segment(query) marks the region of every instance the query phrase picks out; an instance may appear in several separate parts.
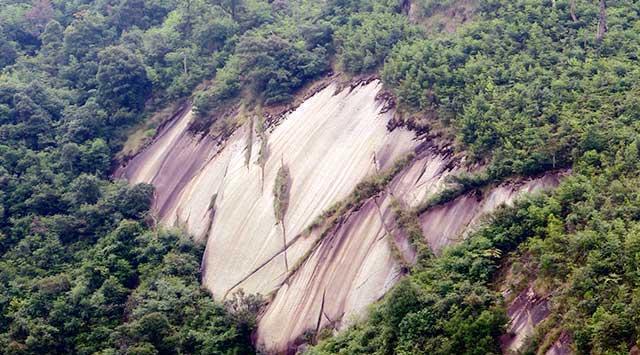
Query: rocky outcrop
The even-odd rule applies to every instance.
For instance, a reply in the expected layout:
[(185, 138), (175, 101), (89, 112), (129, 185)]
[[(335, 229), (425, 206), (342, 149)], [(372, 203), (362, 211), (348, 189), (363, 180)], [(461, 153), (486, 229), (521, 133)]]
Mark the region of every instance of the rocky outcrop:
[(521, 349), (526, 339), (534, 334), (534, 327), (544, 320), (550, 314), (548, 299), (536, 293), (532, 287), (530, 286), (518, 294), (511, 302), (507, 310), (507, 314), (510, 320), (508, 333), (501, 337), (501, 345), (504, 353), (515, 353)]
[[(460, 170), (458, 159), (447, 149), (428, 141), (403, 128), (387, 129), (393, 113), (383, 101), (377, 99), (382, 84), (375, 80), (338, 90), (338, 84), (331, 84), (317, 92), (267, 130), (256, 132), (256, 122), (249, 120), (223, 141), (204, 135), (194, 135), (187, 130), (193, 115), (188, 109), (164, 126), (153, 143), (118, 171), (117, 175), (134, 183), (149, 182), (156, 186), (155, 211), (163, 224), (183, 228), (206, 245), (203, 263), (203, 283), (220, 301), (241, 288), (246, 293), (262, 293), (270, 302), (259, 320), (256, 343), (268, 351), (283, 352), (295, 350), (303, 333), (312, 334), (325, 327), (339, 329), (361, 316), (366, 307), (384, 295), (415, 260), (416, 252), (395, 217), (395, 209), (412, 209), (443, 188), (447, 176)], [(501, 185), (482, 194), (468, 194), (426, 211), (418, 218), (427, 242), (435, 251), (462, 238), (488, 213), (503, 203), (510, 203), (520, 194), (554, 186), (558, 177), (549, 176)], [(351, 194), (359, 183), (388, 171), (398, 159), (412, 152), (416, 153), (379, 192), (351, 204), (331, 223), (316, 222), (325, 211)], [(283, 202), (275, 203), (279, 190), (286, 191), (286, 210), (276, 211)], [(275, 182), (283, 166), (287, 169), (286, 189)]]
[(480, 222), (482, 217), (487, 215), (501, 205), (510, 205), (522, 194), (551, 189), (558, 185), (564, 172), (547, 173), (539, 177), (521, 181), (504, 183), (485, 192), (475, 190), (460, 197), (451, 202), (430, 209), (420, 217), (423, 232), (432, 250), (437, 253), (444, 247), (452, 244), (464, 238)]
[(181, 193), (186, 185), (203, 167), (208, 161), (218, 153), (219, 142), (206, 135), (194, 135), (188, 131), (188, 127), (193, 117), (191, 107), (187, 106), (177, 112), (175, 116), (161, 128), (152, 144), (128, 161), (126, 165), (116, 170), (115, 177), (125, 179), (132, 183), (144, 182), (153, 184), (155, 188), (154, 209), (163, 220), (175, 207)]
[[(572, 341), (571, 337), (568, 332), (562, 331), (560, 335), (550, 348), (546, 351), (545, 355), (568, 355), (575, 354), (571, 347)], [(632, 350), (629, 355), (640, 355), (640, 353), (635, 346), (636, 352)]]
[(438, 190), (442, 185), (442, 178), (452, 171), (447, 164), (450, 158), (431, 149), (424, 152), (394, 178), (385, 190), (373, 197), (367, 199), (346, 214), (339, 223), (331, 228), (298, 269), (276, 293), (272, 302), (259, 322), (257, 337), (258, 345), (266, 349), (293, 352), (297, 346), (296, 337), (303, 334), (313, 334), (326, 327), (340, 329), (358, 319), (366, 307), (383, 296), (399, 279), (404, 273), (403, 265), (414, 263), (415, 252), (400, 227), (396, 224), (392, 204), (396, 202), (408, 206), (419, 203), (422, 197)]
[[(441, 148), (433, 146), (424, 150), (390, 182), (387, 188), (350, 212), (338, 226), (333, 228), (295, 274), (279, 290), (259, 323), (257, 340), (265, 348), (293, 352), (299, 344), (291, 334), (314, 334), (323, 328), (341, 329), (358, 319), (365, 307), (383, 296), (386, 292), (403, 274), (402, 265), (415, 262), (415, 251), (396, 222), (392, 206), (393, 201), (406, 209), (415, 207), (426, 198), (442, 190), (447, 176), (459, 170), (452, 155)], [(479, 224), (483, 217), (503, 204), (510, 204), (520, 195), (550, 188), (557, 184), (562, 174), (554, 173), (528, 180), (503, 184), (490, 190), (484, 197), (474, 193), (463, 196), (451, 202), (429, 210), (420, 217), (421, 226), (425, 233), (425, 241), (436, 250), (461, 240), (470, 231)], [(447, 216), (441, 221), (435, 216)]]
[(376, 199), (371, 199), (364, 204), (358, 212), (351, 215), (333, 231), (325, 237), (292, 277), (280, 287), (266, 312), (259, 322), (257, 337), (258, 346), (264, 349), (293, 352), (297, 345), (296, 338), (304, 333), (314, 334), (324, 327), (337, 328), (343, 327), (343, 320), (350, 320), (359, 315), (365, 307), (382, 297), (403, 273), (401, 269), (391, 253), (387, 238), (391, 237), (385, 231), (384, 223), (389, 223), (390, 216), (381, 216)]
[[(412, 150), (417, 145), (413, 133), (399, 128), (389, 133), (386, 127), (392, 113), (381, 113), (384, 103), (375, 100), (381, 85), (377, 80), (336, 92), (337, 85), (333, 84), (315, 94), (264, 135), (267, 144), (245, 124), (222, 144), (207, 137), (192, 136), (187, 129), (192, 115), (189, 111), (166, 126), (152, 145), (132, 159), (117, 175), (133, 182), (149, 182), (156, 186), (156, 210), (164, 224), (184, 227), (199, 240), (208, 242), (203, 263), (205, 284), (219, 299), (242, 287), (246, 292), (268, 294), (276, 290), (287, 275), (283, 257), (286, 248), (290, 264), (295, 264), (315, 242), (313, 236), (302, 237), (301, 232), (326, 209), (349, 194), (360, 181), (392, 165), (397, 158)], [(273, 190), (277, 169), (285, 163), (290, 171), (290, 201), (281, 228), (277, 225), (273, 210)], [(288, 237), (283, 246), (283, 229)], [(266, 159), (259, 165), (258, 159)]]

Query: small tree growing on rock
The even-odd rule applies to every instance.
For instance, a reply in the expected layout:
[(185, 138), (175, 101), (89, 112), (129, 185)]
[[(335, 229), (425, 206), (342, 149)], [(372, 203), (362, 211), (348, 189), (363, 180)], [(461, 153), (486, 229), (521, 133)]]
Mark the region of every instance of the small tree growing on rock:
[(288, 271), (288, 264), (286, 252), (287, 245), (284, 219), (289, 203), (289, 197), (290, 175), (288, 167), (283, 162), (277, 173), (273, 192), (274, 196), (274, 212), (277, 223), (281, 224), (283, 239), (283, 250), (286, 268)]

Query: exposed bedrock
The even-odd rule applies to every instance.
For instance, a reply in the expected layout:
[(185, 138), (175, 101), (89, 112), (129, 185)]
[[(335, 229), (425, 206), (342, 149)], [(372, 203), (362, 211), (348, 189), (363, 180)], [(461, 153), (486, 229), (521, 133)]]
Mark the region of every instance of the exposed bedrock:
[(551, 189), (558, 185), (564, 171), (563, 172), (549, 173), (539, 177), (516, 182), (510, 182), (499, 185), (484, 193), (473, 191), (457, 198), (453, 201), (443, 205), (433, 207), (420, 217), (423, 232), (432, 250), (437, 253), (444, 247), (462, 239), (479, 223), (482, 217), (493, 211), (502, 204), (510, 205), (522, 194)]
[[(547, 351), (545, 354), (548, 355), (570, 355), (574, 353), (573, 349), (571, 348), (572, 340), (570, 335), (566, 331), (562, 331), (559, 337)], [(640, 352), (637, 347), (631, 349), (629, 355), (640, 355)]]
[(408, 204), (419, 203), (419, 199), (442, 186), (442, 178), (450, 172), (446, 157), (437, 153), (427, 151), (395, 177), (386, 189), (379, 194), (363, 202), (361, 206), (349, 212), (336, 226), (332, 227), (298, 269), (278, 291), (259, 323), (257, 338), (258, 345), (267, 349), (293, 352), (297, 346), (296, 337), (306, 333), (313, 334), (325, 327), (339, 329), (358, 319), (368, 305), (381, 298), (398, 280), (403, 274), (402, 263), (412, 264), (416, 255), (401, 229), (396, 225), (392, 205), (393, 200)]
[[(416, 138), (415, 134), (400, 127), (390, 132), (386, 126), (393, 115), (376, 97), (382, 87), (378, 80), (337, 91), (338, 85), (332, 84), (313, 95), (266, 132), (255, 132), (255, 124), (245, 123), (223, 142), (187, 132), (193, 113), (188, 109), (163, 127), (153, 143), (118, 171), (117, 175), (134, 183), (149, 182), (156, 186), (155, 209), (162, 223), (183, 228), (207, 246), (203, 260), (203, 283), (219, 301), (237, 290), (266, 295), (270, 302), (260, 318), (256, 338), (257, 345), (270, 352), (292, 352), (303, 334), (327, 327), (339, 329), (360, 317), (366, 306), (379, 299), (404, 274), (403, 266), (415, 262), (415, 251), (395, 221), (394, 206), (410, 209), (444, 188), (446, 176), (459, 171), (459, 163), (448, 150)], [(426, 241), (436, 251), (459, 240), (487, 214), (503, 203), (510, 203), (520, 194), (556, 185), (558, 176), (546, 175), (541, 178), (501, 185), (482, 194), (464, 195), (444, 205), (427, 210), (419, 219)], [(323, 212), (349, 195), (360, 182), (388, 169), (411, 151), (417, 155), (376, 195), (358, 203), (339, 218), (335, 225), (305, 231)], [(276, 177), (283, 166), (287, 168), (286, 188)], [(278, 190), (286, 191), (286, 204), (274, 203)]]
[[(243, 160), (246, 134), (233, 135), (224, 151), (205, 166), (201, 173), (188, 185), (176, 209), (176, 220), (189, 223), (190, 230), (197, 230), (191, 226), (190, 218), (195, 218), (194, 223), (203, 220), (211, 195), (216, 192), (215, 214), (208, 233), (208, 240), (203, 265), (204, 269), (203, 282), (219, 298), (241, 288), (246, 292), (268, 294), (276, 290), (287, 276), (287, 264), (294, 265), (305, 255), (315, 241), (313, 236), (301, 237), (303, 230), (328, 207), (346, 197), (362, 179), (390, 166), (400, 156), (411, 150), (415, 144), (412, 133), (401, 129), (390, 132), (385, 128), (391, 114), (378, 114), (382, 105), (374, 99), (381, 86), (376, 81), (350, 90), (344, 90), (336, 94), (333, 84), (319, 92), (301, 105), (267, 135), (269, 152), (263, 171), (257, 163), (260, 144), (258, 139), (253, 140), (251, 163), (246, 166)], [(274, 187), (278, 171), (282, 165), (288, 166), (290, 184), (287, 210), (280, 224), (274, 214)]]
[[(289, 264), (295, 264), (314, 243), (313, 237), (301, 238), (300, 233), (327, 208), (344, 198), (365, 178), (391, 166), (396, 159), (410, 151), (417, 145), (413, 133), (400, 128), (390, 132), (385, 128), (393, 113), (380, 113), (384, 103), (375, 100), (381, 86), (378, 80), (336, 93), (337, 85), (333, 84), (313, 95), (266, 134), (268, 153), (264, 164), (257, 164), (263, 145), (260, 137), (249, 131), (250, 124), (242, 126), (220, 147), (208, 137), (195, 137), (186, 131), (192, 113), (177, 118), (166, 126), (152, 145), (135, 157), (118, 173), (132, 182), (152, 182), (157, 188), (157, 211), (165, 224), (183, 226), (199, 240), (208, 241), (203, 264), (204, 272), (203, 281), (218, 299), (242, 287), (246, 292), (267, 294), (276, 290), (287, 275), (284, 259), (283, 229), (287, 236), (286, 247)], [(273, 209), (273, 191), (277, 171), (284, 163), (290, 171), (289, 204), (281, 227), (276, 222)], [(249, 164), (245, 163), (248, 149), (250, 153)]]
[[(503, 291), (503, 295), (508, 302), (507, 314), (509, 318), (507, 333), (500, 338), (502, 352), (507, 355), (524, 353), (530, 337), (534, 337), (537, 327), (542, 324), (548, 318), (551, 313), (551, 304), (552, 294), (541, 294), (537, 292), (533, 286), (535, 282), (531, 281), (528, 287), (521, 291), (514, 297), (510, 291)], [(569, 355), (574, 353), (572, 346), (572, 339), (570, 333), (562, 329), (559, 333), (550, 332), (544, 335), (546, 337), (555, 337), (555, 339), (544, 339), (545, 343), (550, 340), (553, 341), (544, 353), (547, 355)]]
[(156, 193), (154, 203), (154, 208), (160, 217), (164, 217), (176, 204), (181, 193), (185, 186), (217, 152), (217, 142), (208, 135), (193, 135), (187, 130), (193, 115), (190, 106), (186, 106), (175, 115), (171, 120), (161, 127), (157, 136), (153, 143), (130, 160), (127, 165), (118, 169), (115, 174), (116, 177), (125, 179), (132, 183), (139, 183), (144, 182), (154, 184)]
[[(376, 196), (365, 201), (362, 206), (349, 212), (342, 221), (327, 234), (300, 267), (278, 291), (259, 323), (257, 338), (258, 344), (266, 349), (293, 352), (301, 339), (295, 339), (295, 335), (312, 334), (325, 327), (340, 329), (357, 320), (366, 306), (382, 297), (403, 274), (401, 264), (414, 262), (415, 252), (401, 229), (396, 225), (392, 205), (393, 199), (406, 208), (416, 207), (422, 200), (443, 189), (445, 177), (457, 171), (451, 155), (433, 147), (420, 153), (417, 158), (394, 178), (386, 189)], [(560, 174), (548, 174), (538, 178), (498, 186), (485, 195), (464, 195), (453, 201), (425, 212), (420, 219), (426, 242), (438, 252), (441, 248), (459, 241), (482, 220), (484, 216), (502, 204), (510, 204), (521, 194), (553, 187), (558, 183)]]
[(507, 310), (507, 314), (510, 319), (508, 333), (502, 336), (501, 341), (502, 351), (507, 354), (514, 353), (521, 349), (525, 341), (528, 337), (533, 335), (535, 327), (549, 315), (549, 303), (547, 298), (537, 294), (531, 286), (518, 294), (511, 302)]

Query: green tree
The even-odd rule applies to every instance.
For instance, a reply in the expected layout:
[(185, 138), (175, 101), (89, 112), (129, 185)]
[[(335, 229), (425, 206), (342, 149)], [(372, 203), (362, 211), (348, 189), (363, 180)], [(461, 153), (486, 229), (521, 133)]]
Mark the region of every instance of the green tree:
[(13, 43), (4, 39), (3, 37), (0, 41), (0, 70), (7, 66), (13, 64), (18, 56), (18, 54)]
[(147, 76), (145, 68), (143, 64), (138, 57), (125, 48), (120, 46), (109, 47), (102, 51), (99, 56), (100, 60), (99, 68), (97, 73), (98, 91), (98, 96), (101, 103), (112, 111), (116, 111), (120, 106), (134, 110), (142, 110), (146, 98), (151, 94), (151, 84)]

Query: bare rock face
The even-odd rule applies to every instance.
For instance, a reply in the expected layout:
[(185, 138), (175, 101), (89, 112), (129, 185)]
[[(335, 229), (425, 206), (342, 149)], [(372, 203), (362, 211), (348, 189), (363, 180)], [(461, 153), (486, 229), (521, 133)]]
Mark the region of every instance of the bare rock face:
[(509, 328), (509, 332), (501, 337), (501, 345), (504, 353), (514, 353), (520, 350), (526, 338), (532, 335), (535, 327), (549, 315), (549, 306), (547, 298), (541, 296), (537, 294), (532, 287), (528, 287), (515, 297), (508, 307), (507, 314), (510, 319)]
[[(225, 168), (226, 173), (221, 180), (197, 179), (187, 188), (189, 195), (212, 193), (211, 188), (218, 183), (215, 213), (210, 230), (203, 264), (204, 270), (203, 282), (218, 298), (241, 288), (250, 293), (268, 294), (275, 291), (288, 275), (287, 265), (295, 265), (315, 241), (313, 237), (304, 238), (299, 235), (325, 210), (348, 195), (361, 180), (391, 165), (396, 159), (414, 148), (413, 134), (404, 130), (387, 131), (386, 126), (391, 114), (379, 114), (382, 103), (376, 102), (375, 97), (380, 89), (380, 82), (374, 82), (335, 94), (336, 87), (331, 85), (307, 100), (268, 134), (268, 155), (263, 171), (255, 161), (259, 155), (260, 139), (254, 139), (252, 158), (247, 167), (241, 157), (244, 152), (241, 144), (236, 144)], [(274, 216), (273, 191), (277, 173), (282, 164), (288, 166), (290, 179), (288, 208), (280, 224)], [(185, 198), (178, 208), (180, 212), (178, 219), (192, 211), (203, 208), (204, 204), (194, 205), (192, 198)], [(203, 175), (213, 175), (221, 169), (216, 167), (216, 158), (203, 169)], [(376, 157), (388, 157), (383, 160)]]
[(217, 142), (209, 136), (192, 135), (187, 129), (193, 115), (189, 106), (182, 110), (171, 120), (161, 128), (157, 137), (149, 147), (132, 158), (127, 164), (116, 171), (115, 177), (125, 179), (134, 184), (144, 182), (153, 184), (156, 189), (156, 193), (154, 201), (154, 208), (160, 217), (166, 216), (171, 209), (175, 207), (178, 197), (185, 186), (217, 152)]
[(461, 240), (481, 222), (481, 218), (493, 211), (501, 205), (511, 205), (520, 195), (550, 189), (558, 185), (564, 172), (559, 173), (549, 173), (537, 178), (527, 180), (516, 183), (505, 183), (483, 194), (476, 192), (466, 194), (444, 205), (433, 207), (420, 217), (423, 232), (432, 250), (437, 253), (444, 247), (455, 243)]
[(259, 347), (270, 350), (293, 352), (297, 348), (296, 337), (308, 332), (313, 334), (325, 327), (340, 328), (344, 320), (349, 320), (361, 314), (365, 307), (382, 297), (402, 275), (402, 271), (390, 251), (383, 221), (375, 200), (371, 199), (356, 213), (348, 217), (346, 221), (324, 238), (296, 273), (285, 283), (278, 290), (273, 301), (260, 321), (257, 336)]
[(410, 206), (421, 201), (420, 197), (438, 190), (442, 185), (442, 178), (451, 171), (447, 165), (448, 157), (428, 150), (397, 175), (383, 192), (364, 201), (362, 205), (350, 211), (337, 226), (333, 227), (313, 250), (309, 257), (305, 259), (300, 267), (277, 292), (272, 302), (259, 322), (256, 342), (261, 348), (285, 352), (294, 352), (297, 346), (296, 337), (305, 333), (314, 334), (323, 328), (341, 329), (359, 319), (366, 307), (381, 298), (405, 273), (401, 265), (415, 262), (415, 252), (400, 228), (396, 225), (392, 205), (393, 200)]
[[(366, 307), (382, 297), (405, 272), (404, 267), (415, 262), (416, 254), (402, 229), (397, 225), (393, 206), (411, 209), (442, 189), (447, 176), (460, 170), (450, 151), (417, 141), (413, 133), (401, 128), (389, 131), (386, 126), (393, 116), (376, 97), (382, 87), (378, 80), (337, 91), (337, 85), (332, 84), (313, 95), (267, 132), (256, 132), (254, 123), (244, 124), (222, 143), (208, 136), (195, 136), (187, 130), (193, 116), (189, 109), (163, 127), (153, 143), (115, 174), (133, 183), (148, 182), (156, 187), (155, 211), (164, 225), (182, 227), (207, 246), (203, 260), (203, 283), (219, 301), (238, 290), (266, 295), (270, 301), (259, 321), (256, 339), (257, 346), (269, 352), (294, 352), (304, 334), (312, 334), (326, 327), (339, 329), (361, 317)], [(520, 194), (554, 186), (558, 178), (550, 176), (502, 185), (481, 195), (466, 195), (444, 205), (427, 210), (419, 219), (427, 242), (436, 251), (463, 238), (484, 216), (503, 203), (510, 203)], [(378, 194), (359, 203), (339, 217), (339, 222), (327, 229), (306, 230), (323, 212), (349, 195), (360, 182), (390, 168), (400, 158), (411, 152), (418, 153)], [(274, 191), (286, 191), (286, 209), (275, 211), (283, 204), (273, 201), (279, 195)], [(287, 182), (276, 182), (283, 167), (287, 169)]]
[[(559, 337), (549, 349), (547, 350), (546, 355), (570, 355), (574, 353), (571, 347), (572, 341), (571, 336), (566, 331), (562, 331)], [(640, 355), (640, 352), (637, 347), (633, 347), (629, 355)], [(633, 349), (637, 350), (634, 353)]]
[[(378, 210), (368, 205), (369, 215), (362, 215), (328, 238), (311, 254), (319, 234), (302, 235), (303, 230), (326, 209), (344, 198), (364, 179), (386, 169), (417, 146), (413, 133), (400, 128), (390, 132), (385, 128), (393, 113), (382, 111), (384, 103), (375, 100), (382, 85), (377, 81), (336, 92), (337, 86), (331, 85), (315, 94), (264, 135), (257, 135), (248, 124), (238, 129), (222, 146), (208, 137), (194, 137), (186, 130), (193, 114), (189, 112), (170, 123), (162, 130), (152, 145), (131, 160), (118, 174), (133, 183), (150, 182), (156, 186), (156, 210), (163, 223), (186, 228), (196, 239), (207, 243), (203, 264), (203, 282), (219, 300), (238, 290), (265, 295), (276, 292), (309, 308), (316, 307), (325, 290), (305, 290), (305, 295), (285, 291), (295, 286), (285, 285), (284, 291), (278, 291), (286, 278), (303, 280), (305, 270), (311, 265), (329, 275), (340, 275), (331, 283), (344, 289), (345, 293), (328, 295), (342, 305), (332, 313), (350, 314), (376, 300), (393, 284), (397, 269), (386, 244), (365, 221), (378, 220)], [(288, 166), (290, 178), (288, 207), (281, 222), (275, 219), (273, 192), (277, 173), (282, 165)], [(294, 278), (287, 268), (300, 263), (308, 256), (308, 260), (298, 270)], [(299, 333), (283, 334), (285, 344), (297, 337)], [(338, 266), (350, 259), (350, 274)], [(286, 318), (294, 318), (293, 312), (280, 312)], [(342, 260), (332, 268), (328, 260)], [(316, 318), (318, 313), (309, 311), (309, 317)], [(276, 350), (271, 343), (266, 343), (267, 348)]]

